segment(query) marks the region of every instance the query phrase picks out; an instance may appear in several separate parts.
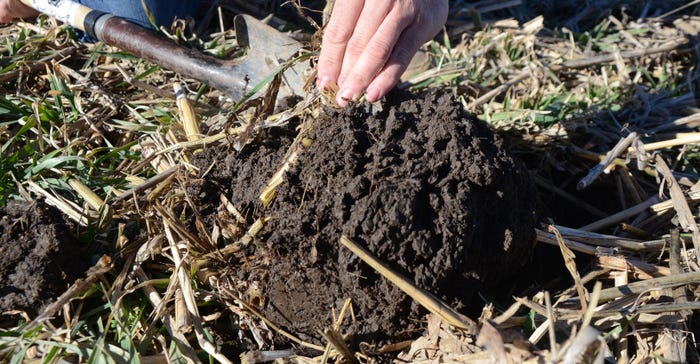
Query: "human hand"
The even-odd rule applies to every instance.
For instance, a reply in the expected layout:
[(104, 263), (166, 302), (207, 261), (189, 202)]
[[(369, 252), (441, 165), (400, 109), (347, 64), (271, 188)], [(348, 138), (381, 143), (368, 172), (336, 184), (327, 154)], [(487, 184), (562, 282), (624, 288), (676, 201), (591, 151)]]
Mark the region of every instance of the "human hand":
[(0, 23), (7, 23), (17, 19), (24, 18), (30, 18), (34, 17), (38, 15), (37, 11), (25, 5), (18, 0), (0, 0)]
[(341, 107), (345, 107), (349, 101), (357, 100), (366, 89), (365, 97), (368, 102), (375, 102), (383, 97), (396, 83), (421, 45), (434, 37), (446, 21), (448, 10), (448, 0), (344, 0), (335, 2), (332, 14), (324, 33), (318, 64), (317, 87), (322, 90), (337, 82), (339, 89), (336, 100)]

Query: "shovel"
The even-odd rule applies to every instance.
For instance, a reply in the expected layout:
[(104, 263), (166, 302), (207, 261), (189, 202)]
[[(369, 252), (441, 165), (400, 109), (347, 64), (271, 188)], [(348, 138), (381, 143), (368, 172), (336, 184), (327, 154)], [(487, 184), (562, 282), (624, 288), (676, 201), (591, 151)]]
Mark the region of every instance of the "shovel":
[[(253, 17), (245, 15), (237, 15), (234, 19), (236, 36), (240, 46), (248, 48), (245, 57), (229, 60), (222, 60), (176, 44), (155, 32), (110, 14), (95, 10), (70, 0), (20, 0), (22, 3), (85, 32), (92, 37), (159, 65), (167, 69), (203, 82), (221, 91), (234, 100), (238, 101), (269, 76), (279, 70), (281, 65), (301, 49), (301, 44), (287, 35), (265, 24)], [(298, 62), (284, 71), (283, 79), (287, 87), (280, 87), (279, 96), (303, 95), (304, 77), (305, 66)]]

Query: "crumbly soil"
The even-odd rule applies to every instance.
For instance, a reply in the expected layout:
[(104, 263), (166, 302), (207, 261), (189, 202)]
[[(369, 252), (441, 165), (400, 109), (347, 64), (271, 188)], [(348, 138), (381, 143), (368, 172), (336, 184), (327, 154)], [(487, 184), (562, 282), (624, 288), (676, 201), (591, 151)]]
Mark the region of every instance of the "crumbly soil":
[(257, 196), (280, 165), (292, 139), (290, 132), (278, 132), (277, 137), (262, 144), (253, 142), (241, 152), (222, 157), (222, 150), (212, 149), (201, 154), (196, 161), (203, 170), (219, 161), (195, 191), (200, 200), (207, 199), (213, 204), (221, 192), (248, 214), (270, 216), (270, 221), (259, 237), (256, 254), (269, 264), (259, 277), (266, 304), (263, 311), (269, 319), (304, 339), (320, 342), (319, 330), (329, 326), (347, 298), (352, 299), (356, 321), (346, 320), (342, 331), (364, 341), (375, 342), (390, 338), (394, 340), (415, 337), (423, 330), (425, 311), (395, 286), (379, 275), (338, 242), (342, 233), (365, 247), (384, 262), (458, 309), (483, 306), (475, 292), (494, 291), (526, 262), (532, 247), (536, 220), (534, 191), (525, 168), (510, 156), (502, 140), (483, 123), (464, 111), (452, 95), (433, 92), (417, 96), (392, 94), (379, 112), (372, 113), (361, 107), (342, 112), (333, 112), (317, 121), (307, 136), (313, 143), (301, 153), (294, 167), (289, 171), (274, 203), (264, 210), (257, 201)]
[(76, 279), (82, 277), (89, 265), (84, 257), (75, 237), (70, 233), (72, 225), (61, 212), (40, 200), (31, 202), (19, 201), (9, 201), (5, 208), (0, 208), (0, 312), (19, 310), (35, 315), (67, 289)]

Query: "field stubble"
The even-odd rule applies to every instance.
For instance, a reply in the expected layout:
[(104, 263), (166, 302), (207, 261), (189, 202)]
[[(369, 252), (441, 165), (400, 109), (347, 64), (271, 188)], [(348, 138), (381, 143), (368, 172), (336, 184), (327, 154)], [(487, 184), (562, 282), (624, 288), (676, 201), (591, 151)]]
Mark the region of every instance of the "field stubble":
[[(698, 360), (692, 333), (697, 299), (699, 231), (696, 219), (700, 188), (697, 169), (700, 118), (695, 105), (698, 20), (694, 8), (671, 2), (636, 9), (637, 2), (605, 7), (595, 1), (580, 5), (516, 2), (453, 2), (445, 37), (426, 46), (428, 64), (405, 78), (399, 87), (414, 90), (437, 88), (453, 89), (464, 109), (478, 115), (512, 144), (511, 153), (524, 160), (536, 189), (543, 225), (535, 231), (538, 245), (527, 265), (531, 270), (505, 287), (501, 297), (482, 297), (490, 302), (474, 321), (453, 312), (408, 280), (411, 298), (434, 312), (421, 321), (426, 334), (412, 340), (380, 346), (348, 345), (341, 334), (351, 320), (352, 303), (325, 310), (336, 322), (321, 333), (324, 345), (300, 340), (297, 334), (306, 328), (270, 321), (264, 312), (265, 290), (251, 273), (274, 258), (251, 254), (259, 246), (269, 216), (253, 214), (272, 204), (300, 152), (314, 142), (305, 133), (286, 135), (295, 141), (285, 150), (274, 136), (290, 120), (301, 125), (325, 112), (321, 94), (278, 115), (271, 92), (234, 106), (214, 90), (102, 45), (77, 45), (70, 30), (47, 19), (0, 28), (5, 43), (0, 63), (4, 95), (0, 97), (0, 203), (15, 199), (42, 200), (76, 222), (75, 237), (98, 262), (92, 276), (75, 283), (47, 312), (34, 318), (32, 313), (11, 312), (4, 316), (0, 350), (7, 361), (53, 360), (63, 355), (82, 360), (110, 357), (119, 362), (133, 357), (156, 362), (171, 358), (196, 362), (206, 355), (225, 363), (239, 355), (250, 363), (281, 358), (301, 362), (333, 360), (426, 362), (438, 359), (451, 362), (512, 361), (592, 362), (608, 356), (630, 362)], [(263, 183), (267, 188), (250, 192), (250, 198), (228, 194), (193, 195), (193, 179), (206, 179), (215, 164), (204, 167), (194, 162), (202, 149), (217, 148), (234, 156), (252, 145), (281, 155), (277, 164), (242, 174), (238, 184)], [(216, 30), (202, 41), (181, 27), (170, 30), (174, 37), (221, 56), (236, 53), (231, 30)], [(175, 99), (175, 79), (189, 92), (190, 101)], [(280, 337), (295, 343), (294, 349), (273, 350)], [(244, 210), (235, 200), (261, 200)], [(227, 1), (223, 9), (235, 9), (238, 1)], [(389, 276), (380, 266), (370, 271)]]

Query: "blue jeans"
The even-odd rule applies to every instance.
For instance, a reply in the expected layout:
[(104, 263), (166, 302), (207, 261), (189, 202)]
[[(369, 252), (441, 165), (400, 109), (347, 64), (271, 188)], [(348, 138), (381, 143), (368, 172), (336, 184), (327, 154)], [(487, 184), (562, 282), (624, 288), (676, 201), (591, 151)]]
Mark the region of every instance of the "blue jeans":
[[(140, 0), (76, 0), (80, 3), (93, 9), (109, 13), (138, 24), (146, 28), (153, 29)], [(180, 0), (176, 1), (170, 0), (166, 1), (160, 0), (144, 0), (144, 2), (154, 17), (158, 26), (169, 26), (175, 18), (195, 17), (199, 6), (199, 0)]]

